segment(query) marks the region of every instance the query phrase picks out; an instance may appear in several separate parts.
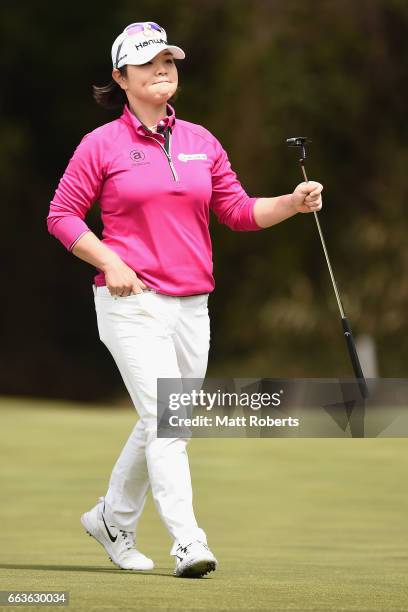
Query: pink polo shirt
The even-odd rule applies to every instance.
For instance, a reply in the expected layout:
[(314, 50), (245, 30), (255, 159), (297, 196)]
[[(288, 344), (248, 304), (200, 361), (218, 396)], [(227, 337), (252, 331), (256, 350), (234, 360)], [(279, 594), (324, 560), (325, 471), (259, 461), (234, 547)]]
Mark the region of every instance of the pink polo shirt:
[[(167, 116), (162, 119), (162, 126), (171, 128), (169, 154), (166, 153), (163, 134), (149, 132), (125, 104), (122, 116), (85, 135), (73, 154), (56, 190), (47, 219), (48, 229), (69, 251), (84, 233), (90, 230), (84, 220), (88, 211), (95, 201), (99, 202), (103, 225), (102, 242), (118, 254), (146, 285), (160, 293), (179, 296), (212, 292), (214, 286), (211, 239), (209, 231), (210, 208), (214, 211), (220, 222), (237, 231), (261, 230), (254, 220), (253, 209), (256, 199), (248, 196), (239, 182), (219, 141), (205, 127), (175, 118), (173, 107), (167, 104)], [(96, 285), (106, 285), (104, 273), (99, 270), (94, 279)]]

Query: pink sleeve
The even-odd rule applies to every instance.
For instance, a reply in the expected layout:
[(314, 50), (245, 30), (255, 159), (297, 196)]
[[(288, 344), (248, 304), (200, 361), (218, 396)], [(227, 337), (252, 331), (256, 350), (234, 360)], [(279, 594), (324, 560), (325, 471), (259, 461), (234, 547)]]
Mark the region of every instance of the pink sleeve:
[(102, 187), (103, 177), (101, 146), (94, 134), (86, 134), (76, 149), (60, 181), (50, 206), (47, 222), (48, 231), (63, 243), (62, 244), (70, 251), (78, 239), (90, 229), (84, 221), (86, 215), (93, 203), (97, 200)]
[(212, 195), (210, 203), (210, 207), (218, 217), (219, 221), (236, 231), (250, 231), (264, 229), (257, 225), (254, 217), (253, 210), (257, 198), (248, 196), (237, 178), (236, 174), (232, 169), (227, 154), (215, 137), (216, 157), (212, 172)]

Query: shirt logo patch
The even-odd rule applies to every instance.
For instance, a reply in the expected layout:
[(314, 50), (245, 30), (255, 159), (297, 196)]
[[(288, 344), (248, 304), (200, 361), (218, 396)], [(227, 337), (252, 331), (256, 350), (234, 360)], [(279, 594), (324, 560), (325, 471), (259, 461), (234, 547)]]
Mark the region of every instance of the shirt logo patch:
[(181, 161), (186, 162), (190, 160), (207, 160), (207, 156), (205, 153), (201, 153), (191, 154), (180, 153), (179, 155), (178, 153), (178, 159)]
[(138, 161), (136, 162), (142, 161), (145, 159), (145, 155), (143, 151), (136, 150), (132, 150), (131, 152), (130, 150), (130, 156), (133, 161)]

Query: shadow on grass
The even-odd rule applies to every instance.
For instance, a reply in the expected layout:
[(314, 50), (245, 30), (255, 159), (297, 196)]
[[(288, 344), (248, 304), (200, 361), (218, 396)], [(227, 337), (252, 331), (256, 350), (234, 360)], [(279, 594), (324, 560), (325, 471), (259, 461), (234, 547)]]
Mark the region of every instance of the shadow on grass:
[[(93, 566), (55, 565), (22, 564), (0, 564), (0, 569), (44, 570), (42, 571), (61, 571), (84, 572), (111, 573), (131, 574), (147, 576), (157, 576), (161, 577), (174, 578), (170, 570), (166, 573), (144, 571), (126, 570)], [(157, 568), (163, 571), (166, 568)]]
[[(165, 573), (160, 573), (166, 569), (164, 568), (158, 568), (161, 572), (127, 570), (116, 568), (94, 567), (80, 566), (58, 565), (16, 564), (0, 564), (0, 569), (12, 569), (54, 571), (88, 572), (105, 573), (115, 573), (140, 575), (147, 576), (164, 577), (172, 579), (176, 578), (172, 575), (172, 570), (169, 570)], [(198, 579), (201, 580), (210, 580), (213, 578), (204, 576)], [(197, 580), (193, 578), (183, 578), (190, 580)]]

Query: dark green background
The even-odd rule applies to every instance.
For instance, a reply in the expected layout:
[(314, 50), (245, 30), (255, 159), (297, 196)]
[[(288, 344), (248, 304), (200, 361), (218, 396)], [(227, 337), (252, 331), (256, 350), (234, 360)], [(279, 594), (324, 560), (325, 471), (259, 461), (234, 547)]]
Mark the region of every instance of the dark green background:
[[(324, 210), (320, 215), (337, 281), (355, 334), (371, 334), (377, 346), (381, 376), (406, 377), (408, 278), (407, 222), (406, 218), (408, 158), (407, 142), (408, 3), (404, 0), (226, 1), (220, 0), (163, 2), (142, 0), (108, 3), (2, 2), (0, 10), (1, 121), (0, 166), (2, 204), (2, 293), (0, 391), (4, 394), (50, 396), (84, 400), (113, 401), (124, 393), (124, 386), (108, 352), (98, 339), (91, 287), (94, 268), (71, 255), (46, 229), (46, 218), (53, 193), (74, 149), (84, 134), (117, 116), (98, 108), (91, 97), (91, 84), (105, 84), (111, 77), (110, 47), (114, 39), (129, 22), (154, 19), (167, 30), (169, 41), (186, 49), (187, 59), (179, 64), (181, 90), (175, 106), (178, 117), (207, 126), (220, 140), (249, 195), (270, 196), (291, 192), (300, 179), (296, 152), (285, 147), (287, 136), (306, 135), (312, 139), (307, 167), (309, 177), (324, 183)], [(216, 289), (211, 296), (212, 344), (208, 374), (215, 376), (321, 377), (352, 375), (335, 301), (312, 215), (298, 216), (263, 232), (234, 232), (212, 220)], [(96, 204), (86, 220), (100, 236), (99, 210)]]

